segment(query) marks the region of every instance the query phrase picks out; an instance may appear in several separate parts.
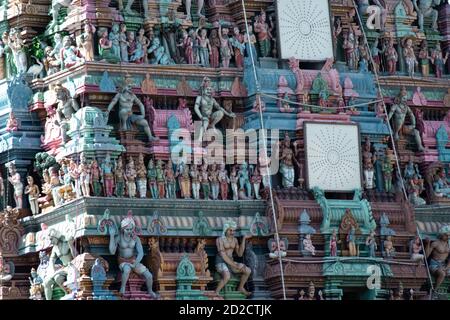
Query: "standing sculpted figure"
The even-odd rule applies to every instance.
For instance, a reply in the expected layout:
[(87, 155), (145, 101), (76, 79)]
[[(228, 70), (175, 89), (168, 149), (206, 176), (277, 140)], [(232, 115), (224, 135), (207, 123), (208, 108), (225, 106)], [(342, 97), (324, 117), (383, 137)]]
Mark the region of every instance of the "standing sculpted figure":
[(385, 52), (387, 63), (388, 71), (390, 75), (392, 75), (396, 73), (397, 63), (398, 59), (398, 55), (397, 51), (394, 46), (394, 39), (391, 37), (389, 40), (387, 48), (383, 48), (384, 53)]
[(152, 291), (153, 277), (149, 270), (141, 263), (144, 253), (141, 241), (136, 232), (136, 225), (133, 218), (130, 214), (121, 221), (120, 229), (120, 233), (116, 235), (116, 228), (114, 227), (109, 228), (110, 239), (109, 246), (109, 250), (112, 255), (116, 254), (117, 246), (119, 249), (118, 259), (119, 263), (119, 268), (122, 273), (120, 293), (123, 294), (125, 293), (126, 284), (132, 271), (145, 278), (148, 293), (151, 297), (156, 298), (156, 294)]
[(113, 164), (111, 161), (110, 154), (108, 153), (105, 158), (101, 166), (102, 173), (102, 177), (104, 186), (105, 195), (108, 197), (112, 197), (113, 195), (114, 183), (114, 179)]
[(448, 233), (441, 231), (438, 236), (437, 240), (432, 242), (428, 241), (426, 248), (426, 254), (427, 258), (430, 258), (429, 262), (429, 266), (430, 272), (434, 275), (436, 280), (435, 289), (439, 288), (445, 279), (448, 274), (448, 270), (450, 269), (450, 261), (448, 261), (450, 250), (448, 239)]
[(234, 235), (236, 224), (234, 221), (226, 221), (224, 224), (222, 237), (217, 238), (216, 243), (218, 254), (216, 257), (216, 270), (220, 273), (222, 277), (216, 289), (216, 293), (218, 294), (231, 278), (231, 271), (235, 274), (241, 274), (240, 285), (239, 283), (238, 290), (246, 296), (252, 294), (245, 290), (244, 286), (248, 279), (251, 273), (251, 269), (242, 263), (238, 263), (233, 260), (233, 253), (236, 253), (237, 256), (242, 257), (244, 253), (246, 240), (251, 238), (251, 236), (244, 236), (240, 246), (237, 239)]
[(141, 152), (138, 157), (137, 168), (136, 167), (137, 181), (137, 186), (140, 199), (141, 198), (146, 198), (147, 190), (147, 170), (145, 166), (143, 154)]
[[(202, 141), (204, 135), (209, 127), (215, 129), (215, 125), (220, 122), (224, 115), (234, 118), (237, 116), (233, 112), (229, 112), (222, 108), (212, 95), (213, 91), (211, 84), (211, 80), (206, 76), (203, 80), (200, 90), (201, 92), (201, 96), (197, 97), (194, 108), (195, 112), (202, 122), (202, 127), (200, 131), (199, 137), (199, 141)], [(217, 111), (213, 112), (214, 109), (217, 109)]]
[(5, 43), (11, 50), (13, 55), (13, 59), (16, 69), (19, 74), (27, 72), (27, 59), (23, 42), (22, 38), (18, 29), (12, 28), (9, 33), (9, 35), (4, 37)]
[(177, 198), (176, 197), (176, 184), (175, 173), (173, 169), (173, 164), (170, 158), (165, 169), (165, 178), (167, 186), (166, 187), (166, 198), (173, 199)]
[(230, 180), (224, 163), (223, 162), (220, 166), (218, 177), (220, 184), (220, 191), (222, 200), (227, 200), (228, 198), (228, 191)]
[(229, 29), (227, 28), (223, 28), (219, 23), (219, 28), (220, 50), (220, 55), (222, 60), (222, 64), (223, 68), (229, 68), (230, 61), (233, 54), (233, 49), (230, 42), (229, 33)]
[(294, 155), (293, 151), (291, 147), (291, 142), (290, 138), (286, 132), (284, 141), (280, 151), (281, 151), (280, 159), (281, 163), (280, 168), (280, 172), (282, 176), (282, 183), (284, 188), (289, 188), (294, 186), (294, 181), (295, 173), (293, 163)]
[(266, 21), (266, 12), (263, 10), (261, 10), (260, 15), (256, 19), (254, 26), (254, 30), (257, 35), (260, 52), (260, 56), (264, 58), (264, 57), (268, 57), (271, 53), (271, 43), (272, 35), (270, 31), (270, 27)]
[(84, 155), (84, 153), (80, 153), (80, 163), (78, 169), (78, 171), (80, 175), (80, 180), (81, 188), (83, 196), (87, 197), (90, 196), (90, 175), (91, 177), (90, 165), (88, 164)]
[(63, 84), (57, 83), (53, 89), (56, 94), (57, 100), (57, 107), (56, 111), (57, 119), (59, 123), (61, 130), (64, 142), (67, 142), (70, 138), (67, 134), (70, 128), (70, 121), (73, 115), (80, 109), (79, 105), (77, 101), (74, 97), (71, 97), (69, 90), (62, 85)]
[[(388, 120), (389, 122), (394, 115), (394, 127), (393, 125), (394, 133), (394, 138), (397, 142), (399, 139), (399, 134), (401, 130), (405, 134), (414, 136), (417, 145), (420, 152), (425, 150), (422, 144), (420, 133), (416, 128), (416, 119), (413, 113), (407, 104), (407, 95), (406, 88), (403, 86), (397, 98), (396, 96), (394, 105), (392, 106), (388, 116)], [(411, 125), (407, 126), (405, 124), (405, 120), (407, 115), (409, 115), (411, 121)]]
[[(150, 127), (145, 117), (145, 108), (143, 104), (133, 92), (131, 87), (132, 79), (128, 76), (126, 76), (124, 83), (119, 93), (118, 92), (109, 105), (106, 115), (106, 119), (108, 119), (110, 111), (114, 108), (117, 103), (119, 103), (119, 116), (122, 130), (126, 131), (131, 129), (130, 123), (142, 128), (148, 137), (149, 141), (155, 141), (159, 140), (152, 135)], [(140, 109), (141, 115), (133, 114), (132, 109), (134, 104), (137, 104)]]
[(131, 199), (136, 197), (136, 181), (137, 173), (135, 169), (134, 159), (130, 156), (128, 159), (128, 163), (127, 163), (125, 172), (125, 176), (124, 176), (127, 183), (127, 189), (128, 195)]
[(409, 38), (408, 38), (402, 42), (404, 48), (403, 53), (407, 67), (409, 76), (414, 77), (415, 68), (418, 64), (418, 63), (414, 50), (413, 43), (413, 39)]
[(148, 185), (153, 199), (157, 199), (159, 198), (159, 194), (157, 188), (157, 184), (156, 177), (157, 179), (157, 174), (153, 159), (150, 159), (149, 163), (148, 164), (147, 179), (148, 177)]
[(116, 183), (115, 194), (118, 197), (123, 197), (125, 192), (125, 175), (123, 167), (123, 162), (122, 157), (119, 157), (117, 161), (116, 166), (114, 173), (115, 183)]
[[(74, 244), (74, 238), (71, 236), (67, 237), (54, 229), (50, 229), (48, 236), (50, 241), (53, 246), (51, 253), (49, 262), (43, 284), (45, 296), (46, 300), (52, 300), (54, 286), (57, 285), (65, 292), (67, 292), (63, 285), (67, 277), (69, 264), (77, 255), (77, 251)], [(56, 263), (59, 261), (62, 265)]]
[(17, 172), (16, 167), (14, 163), (8, 163), (6, 165), (8, 169), (9, 174), (8, 181), (10, 182), (14, 189), (14, 198), (16, 205), (16, 209), (21, 209), (23, 206), (23, 202), (22, 198), (24, 189), (23, 183), (22, 183), (20, 174)]
[(201, 178), (199, 170), (197, 165), (193, 164), (191, 167), (190, 175), (192, 179), (191, 183), (192, 185), (192, 193), (193, 197), (195, 200), (199, 200), (200, 198), (200, 182)]
[(31, 210), (33, 215), (35, 215), (39, 213), (38, 199), (40, 191), (39, 192), (39, 187), (35, 184), (34, 183), (34, 179), (32, 176), (28, 176), (27, 179), (28, 184), (25, 189), (25, 194), (28, 194), (30, 207)]

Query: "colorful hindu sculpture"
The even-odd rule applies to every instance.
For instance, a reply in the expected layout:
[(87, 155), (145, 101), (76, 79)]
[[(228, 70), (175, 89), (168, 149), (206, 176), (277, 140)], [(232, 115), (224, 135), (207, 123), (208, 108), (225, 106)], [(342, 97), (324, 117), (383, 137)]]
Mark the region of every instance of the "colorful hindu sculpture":
[(245, 249), (245, 243), (248, 238), (249, 240), (251, 236), (245, 235), (240, 245), (237, 239), (234, 235), (237, 226), (235, 222), (231, 220), (224, 223), (223, 232), (221, 237), (217, 238), (216, 243), (218, 253), (216, 257), (216, 269), (221, 275), (221, 279), (218, 284), (216, 289), (216, 293), (219, 294), (223, 287), (227, 284), (231, 277), (231, 273), (236, 274), (241, 274), (240, 282), (237, 290), (244, 294), (245, 296), (249, 296), (250, 294), (244, 287), (251, 273), (251, 269), (241, 263), (235, 262), (233, 259), (233, 253), (236, 252), (239, 257), (243, 256)]
[[(220, 122), (225, 115), (235, 119), (235, 114), (227, 111), (223, 108), (220, 105), (212, 95), (213, 93), (213, 89), (211, 86), (211, 81), (209, 78), (205, 77), (200, 88), (201, 96), (197, 97), (194, 108), (196, 114), (202, 122), (202, 126), (200, 132), (198, 140), (203, 141), (204, 135), (209, 128), (215, 129), (216, 124)], [(218, 111), (214, 111), (215, 108)]]
[(280, 168), (280, 172), (282, 176), (282, 181), (283, 187), (288, 188), (294, 186), (294, 181), (295, 173), (293, 164), (294, 162), (293, 157), (294, 159), (294, 153), (291, 147), (291, 141), (289, 136), (286, 132), (284, 139), (280, 148), (280, 159), (281, 163)]
[[(65, 235), (54, 229), (50, 229), (48, 235), (50, 241), (53, 246), (49, 261), (49, 268), (47, 269), (43, 284), (46, 300), (52, 300), (54, 289), (59, 288), (66, 292), (66, 290), (63, 285), (67, 278), (68, 270), (70, 262), (77, 256), (77, 251), (74, 242), (73, 235)], [(58, 260), (61, 264), (57, 264)]]
[[(408, 135), (413, 136), (420, 152), (425, 150), (423, 146), (419, 131), (416, 128), (416, 120), (415, 116), (411, 110), (407, 103), (407, 92), (405, 87), (402, 87), (401, 91), (396, 98), (391, 108), (388, 117), (389, 122), (393, 116), (394, 119), (393, 124), (394, 134), (394, 138), (397, 142), (400, 137), (400, 133)], [(412, 125), (405, 125), (405, 121), (407, 116), (409, 116)]]
[(152, 288), (153, 282), (153, 277), (149, 270), (141, 263), (144, 253), (141, 241), (136, 232), (136, 224), (132, 216), (130, 214), (120, 222), (120, 231), (116, 234), (117, 231), (115, 227), (109, 228), (110, 241), (109, 242), (109, 252), (113, 255), (115, 255), (118, 247), (118, 256), (119, 268), (121, 272), (121, 282), (120, 293), (125, 294), (128, 280), (132, 272), (137, 274), (146, 279), (147, 292), (151, 297), (156, 298), (156, 294), (154, 293)]
[(413, 40), (412, 38), (405, 38), (402, 44), (403, 46), (403, 54), (407, 68), (409, 76), (414, 77), (415, 68), (418, 64), (418, 62), (414, 51)]
[(135, 168), (135, 164), (133, 158), (129, 155), (125, 171), (124, 177), (125, 177), (127, 193), (129, 198), (135, 198), (136, 196), (136, 182), (137, 172)]
[(16, 166), (15, 164), (10, 162), (6, 165), (8, 169), (8, 173), (9, 175), (8, 180), (13, 187), (14, 191), (14, 193), (13, 191), (16, 208), (21, 209), (23, 206), (23, 199), (22, 199), (24, 188), (21, 178), (21, 175), (17, 171)]
[[(154, 141), (159, 140), (153, 136), (149, 125), (145, 117), (145, 107), (135, 94), (131, 91), (132, 80), (128, 75), (123, 82), (120, 92), (116, 94), (116, 95), (111, 102), (108, 107), (106, 116), (108, 117), (110, 112), (114, 108), (116, 104), (119, 104), (119, 116), (121, 124), (121, 130), (126, 131), (131, 130), (131, 123), (143, 129), (145, 133), (150, 141)], [(132, 109), (134, 104), (138, 105), (141, 114), (137, 115), (132, 113)]]
[(366, 240), (366, 245), (369, 250), (369, 257), (375, 257), (376, 255), (377, 246), (376, 239), (375, 235), (376, 235), (374, 231), (372, 231)]
[(39, 212), (38, 200), (40, 192), (38, 186), (34, 184), (34, 179), (31, 175), (27, 177), (27, 181), (28, 185), (25, 188), (24, 193), (28, 195), (29, 202), (32, 213), (34, 215), (38, 214)]
[(101, 165), (101, 171), (104, 190), (104, 192), (107, 197), (111, 197), (113, 196), (114, 184), (114, 166), (111, 160), (111, 157), (109, 153), (108, 153), (105, 158)]
[(444, 232), (446, 231), (442, 229), (438, 235), (438, 239), (432, 242), (428, 241), (425, 251), (426, 253), (426, 257), (430, 259), (429, 262), (429, 267), (430, 271), (435, 278), (435, 289), (439, 288), (447, 276), (447, 270), (449, 266), (447, 259), (449, 255), (450, 250), (448, 240), (448, 232)]
[(114, 175), (116, 187), (115, 185), (115, 195), (118, 197), (123, 197), (125, 194), (125, 184), (126, 178), (125, 173), (123, 167), (123, 161), (121, 156), (117, 160)]

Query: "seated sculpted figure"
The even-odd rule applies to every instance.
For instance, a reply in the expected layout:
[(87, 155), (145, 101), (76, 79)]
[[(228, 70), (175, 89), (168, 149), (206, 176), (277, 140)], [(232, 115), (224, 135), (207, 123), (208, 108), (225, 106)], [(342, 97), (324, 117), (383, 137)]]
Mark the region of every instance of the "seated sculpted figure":
[(136, 233), (136, 225), (133, 217), (129, 215), (121, 221), (120, 229), (120, 233), (116, 235), (116, 228), (114, 227), (109, 228), (110, 237), (109, 248), (110, 253), (114, 255), (116, 252), (118, 246), (119, 250), (119, 254), (118, 258), (119, 262), (119, 268), (122, 273), (120, 293), (124, 295), (127, 282), (132, 271), (146, 279), (147, 291), (151, 297), (156, 298), (156, 294), (152, 291), (153, 277), (149, 270), (141, 263), (141, 261), (144, 255), (143, 248), (140, 239)]
[[(404, 134), (413, 136), (420, 152), (425, 150), (423, 146), (419, 131), (416, 128), (416, 120), (415, 116), (407, 104), (407, 100), (408, 100), (406, 88), (402, 87), (401, 91), (397, 97), (396, 97), (394, 105), (393, 104), (391, 108), (388, 117), (389, 122), (394, 115), (393, 132), (394, 130), (394, 139), (398, 141), (400, 132)], [(411, 121), (411, 125), (405, 125), (406, 115), (409, 115)]]
[[(50, 241), (53, 246), (51, 253), (49, 262), (43, 284), (45, 296), (46, 300), (52, 300), (53, 290), (55, 285), (59, 286), (62, 290), (66, 291), (63, 285), (67, 278), (69, 263), (78, 255), (74, 243), (74, 239), (71, 237), (68, 239), (58, 231), (54, 229), (50, 229), (48, 235)], [(56, 264), (58, 259), (63, 265)]]
[(433, 184), (434, 192), (437, 197), (445, 197), (449, 198), (450, 196), (450, 187), (447, 180), (444, 170), (440, 170), (438, 174), (435, 177), (435, 181)]
[(241, 274), (241, 278), (238, 290), (246, 296), (252, 294), (245, 290), (244, 286), (248, 279), (251, 273), (251, 269), (242, 263), (238, 263), (233, 260), (233, 251), (240, 257), (243, 256), (245, 249), (245, 243), (247, 239), (251, 238), (251, 236), (244, 236), (240, 246), (237, 239), (234, 235), (234, 232), (236, 228), (236, 223), (233, 221), (228, 221), (224, 223), (223, 231), (223, 235), (216, 240), (216, 244), (218, 251), (216, 258), (216, 269), (221, 275), (221, 279), (216, 289), (217, 295), (231, 278), (231, 273), (237, 274)]
[[(224, 108), (222, 108), (212, 95), (213, 93), (213, 89), (211, 85), (211, 80), (207, 77), (205, 77), (200, 88), (201, 96), (197, 97), (194, 108), (195, 112), (202, 122), (202, 126), (199, 137), (199, 141), (203, 141), (203, 136), (206, 132), (209, 127), (215, 129), (215, 125), (220, 122), (224, 115), (226, 115), (232, 118), (237, 117), (234, 113), (226, 111)], [(213, 112), (214, 109), (217, 109), (217, 111)]]
[[(145, 117), (145, 108), (143, 104), (133, 92), (131, 87), (132, 81), (130, 77), (126, 76), (122, 87), (119, 93), (118, 92), (109, 105), (107, 111), (106, 115), (106, 119), (108, 119), (110, 111), (114, 108), (117, 103), (119, 103), (119, 115), (121, 126), (121, 130), (127, 131), (131, 129), (131, 123), (143, 129), (145, 133), (150, 141), (157, 141), (158, 139), (153, 136), (149, 125)], [(141, 115), (133, 114), (132, 109), (135, 103), (139, 106)]]
[(435, 289), (439, 288), (445, 279), (448, 274), (448, 270), (450, 269), (450, 262), (448, 259), (450, 251), (448, 240), (448, 233), (441, 230), (440, 234), (438, 235), (437, 240), (432, 242), (428, 241), (426, 248), (426, 256), (430, 259), (428, 264), (431, 274), (435, 277), (436, 281), (435, 285)]

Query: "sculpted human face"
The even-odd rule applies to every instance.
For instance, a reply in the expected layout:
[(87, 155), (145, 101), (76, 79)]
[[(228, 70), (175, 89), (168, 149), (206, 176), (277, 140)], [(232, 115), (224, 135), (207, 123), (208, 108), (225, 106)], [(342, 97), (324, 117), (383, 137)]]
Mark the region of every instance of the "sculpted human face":
[(132, 236), (134, 231), (134, 227), (130, 224), (130, 225), (123, 229), (124, 235), (127, 236), (131, 237)]
[(211, 96), (212, 94), (212, 88), (209, 86), (207, 86), (204, 91), (205, 95), (207, 96)]
[(34, 181), (33, 177), (29, 176), (28, 175), (27, 180), (28, 184), (32, 185), (34, 182)]
[(228, 229), (227, 229), (226, 233), (226, 237), (234, 237), (234, 229), (230, 228)]
[(50, 239), (51, 244), (56, 245), (58, 242), (58, 238), (54, 236), (51, 236)]
[(71, 42), (70, 37), (66, 36), (63, 39), (63, 44), (65, 48), (69, 48), (71, 46)]

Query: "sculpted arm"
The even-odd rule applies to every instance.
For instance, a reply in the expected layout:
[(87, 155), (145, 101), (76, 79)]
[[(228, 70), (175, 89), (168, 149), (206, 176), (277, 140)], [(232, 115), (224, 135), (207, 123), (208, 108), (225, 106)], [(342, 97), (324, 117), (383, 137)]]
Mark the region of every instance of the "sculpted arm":
[(109, 248), (110, 254), (114, 255), (116, 252), (118, 241), (119, 239), (120, 238), (113, 233), (115, 232), (111, 232), (112, 230), (111, 228), (110, 232), (110, 237)]
[(416, 126), (416, 120), (415, 116), (410, 108), (408, 108), (407, 112), (410, 117), (411, 121), (411, 123), (414, 129)]
[(71, 98), (71, 103), (74, 110), (77, 111), (80, 109), (79, 105), (76, 99), (75, 98)]
[(436, 242), (433, 242), (430, 246), (430, 243), (428, 243), (426, 250), (426, 254), (427, 258), (428, 258), (436, 247), (437, 243), (436, 245)]
[(222, 242), (221, 238), (218, 238), (216, 241), (216, 243), (219, 255), (220, 255), (225, 262), (229, 265), (235, 265), (235, 262), (226, 254), (225, 249)]
[(201, 97), (197, 97), (196, 100), (194, 108), (195, 112), (200, 119), (204, 120), (204, 118), (207, 118), (203, 116), (201, 110), (200, 111), (201, 102), (202, 98)]
[(236, 239), (235, 238), (236, 246), (236, 252), (239, 257), (242, 257), (244, 253), (245, 249), (245, 247), (246, 237), (243, 237), (241, 245), (238, 244), (238, 240)]
[(107, 112), (109, 113), (114, 107), (117, 103), (120, 97), (120, 93), (117, 93), (116, 95), (108, 106)]
[(135, 247), (137, 252), (137, 256), (135, 261), (135, 265), (136, 264), (140, 263), (144, 255), (143, 249), (140, 238), (137, 235), (135, 240), (136, 244)]
[(138, 98), (136, 95), (134, 95), (133, 100), (139, 107), (140, 111), (143, 116), (145, 116), (145, 108), (143, 104)]
[(395, 105), (393, 106), (392, 106), (390, 111), (388, 115), (388, 121), (390, 121), (393, 115), (397, 109), (397, 106)]

